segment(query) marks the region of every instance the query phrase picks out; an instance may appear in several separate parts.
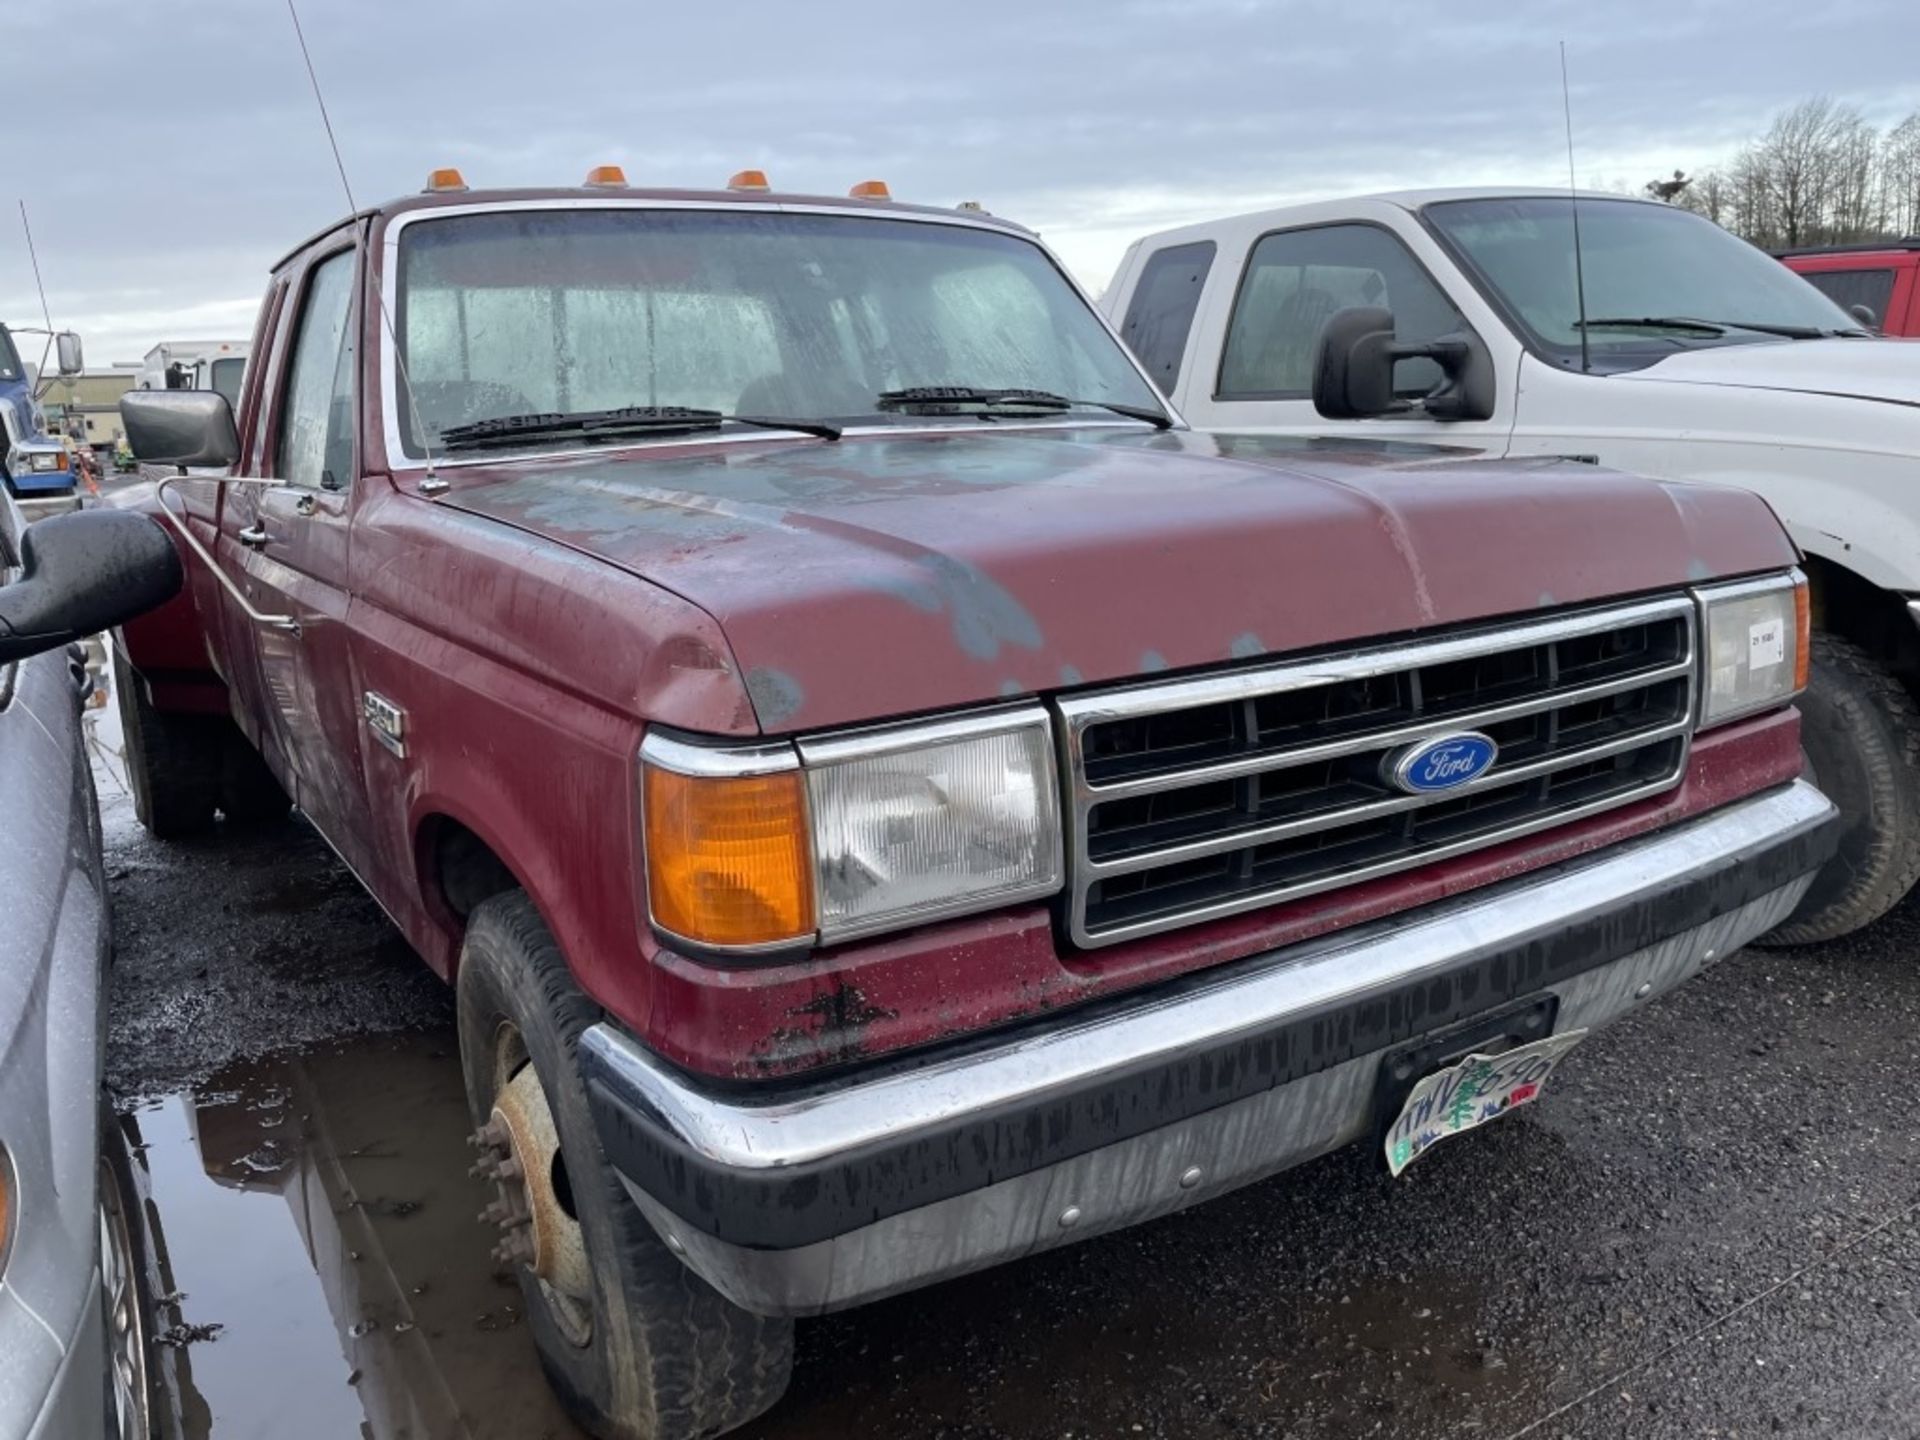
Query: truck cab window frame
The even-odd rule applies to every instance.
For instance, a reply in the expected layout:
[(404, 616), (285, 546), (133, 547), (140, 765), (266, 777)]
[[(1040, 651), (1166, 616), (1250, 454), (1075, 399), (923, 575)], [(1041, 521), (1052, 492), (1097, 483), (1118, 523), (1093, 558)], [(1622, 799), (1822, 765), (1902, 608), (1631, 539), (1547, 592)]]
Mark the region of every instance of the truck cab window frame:
[[(358, 248), (350, 245), (314, 259), (309, 265), (301, 289), (292, 335), (289, 339), (271, 447), (273, 478), (300, 489), (348, 489), (352, 481), (355, 455), (355, 406), (357, 349), (355, 287)], [(328, 326), (324, 332), (310, 328), (315, 320)]]
[(1211, 239), (1161, 247), (1146, 258), (1118, 331), (1163, 396), (1170, 398), (1177, 386), (1185, 351), (1218, 247)]
[[(1398, 339), (1421, 342), (1470, 327), (1446, 291), (1400, 236), (1383, 224), (1362, 220), (1341, 220), (1267, 231), (1248, 247), (1222, 341), (1212, 399), (1223, 402), (1308, 400), (1311, 396), (1313, 352), (1322, 326), (1336, 310), (1356, 305), (1383, 305), (1394, 311)], [(1395, 390), (1408, 395), (1426, 394), (1444, 377), (1431, 360), (1415, 360), (1398, 367)], [(1270, 322), (1263, 334), (1254, 304), (1294, 304), (1296, 321), (1290, 338), (1281, 333), (1281, 321)], [(1283, 296), (1272, 293), (1279, 285), (1263, 285), (1261, 271), (1298, 270), (1293, 290)], [(1316, 245), (1324, 257), (1285, 258), (1288, 247)], [(1237, 348), (1258, 343), (1261, 353), (1252, 357)], [(1395, 277), (1372, 260), (1403, 270)], [(1341, 253), (1341, 247), (1366, 247), (1361, 253)], [(1339, 272), (1351, 272), (1355, 279), (1344, 280)], [(1261, 384), (1276, 379), (1299, 383)]]

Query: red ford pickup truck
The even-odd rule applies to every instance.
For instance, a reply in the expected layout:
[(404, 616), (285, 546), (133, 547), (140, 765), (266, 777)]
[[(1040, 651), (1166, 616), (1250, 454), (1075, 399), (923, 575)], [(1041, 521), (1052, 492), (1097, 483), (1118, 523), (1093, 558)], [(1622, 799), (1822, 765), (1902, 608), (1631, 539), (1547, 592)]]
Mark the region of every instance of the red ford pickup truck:
[(135, 500), (173, 517), (192, 578), (180, 600), (121, 632), (117, 654), (140, 814), (163, 835), (299, 807), (457, 993), (462, 1055), (503, 1264), (519, 1274), (546, 1371), (583, 1426), (606, 1436), (711, 1436), (771, 1406), (789, 1375), (792, 1317), (853, 1305), (1163, 1214), (1365, 1137), (1395, 1174), (1437, 1142), (1529, 1101), (1566, 1048), (1781, 921), (1832, 848), (1831, 805), (1802, 778), (1795, 695), (1806, 678), (1808, 605), (1794, 550), (1760, 499), (1549, 460), (1492, 462), (1431, 446), (1192, 433), (1033, 234), (979, 211), (769, 193), (750, 172), (722, 192), (642, 192), (598, 171), (587, 188), (479, 193), (442, 174), (428, 192), (347, 218), (274, 268), (237, 410), (213, 392), (136, 392), (122, 402), (128, 437), (157, 475)]

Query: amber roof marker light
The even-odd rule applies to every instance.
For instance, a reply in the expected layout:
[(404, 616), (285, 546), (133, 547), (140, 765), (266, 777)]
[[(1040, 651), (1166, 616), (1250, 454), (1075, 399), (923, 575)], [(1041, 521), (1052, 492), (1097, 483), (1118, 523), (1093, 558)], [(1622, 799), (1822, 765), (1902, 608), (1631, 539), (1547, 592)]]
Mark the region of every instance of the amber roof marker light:
[(739, 170), (729, 178), (726, 189), (736, 192), (763, 193), (770, 191), (770, 185), (765, 171), (753, 168)]
[(850, 198), (884, 201), (890, 201), (892, 197), (887, 182), (871, 179), (855, 183), (848, 192)]
[(622, 166), (612, 164), (592, 166), (583, 182), (583, 186), (589, 188), (626, 188), (628, 182)]
[(422, 192), (426, 194), (466, 192), (469, 188), (461, 171), (454, 167), (442, 167), (430, 170)]

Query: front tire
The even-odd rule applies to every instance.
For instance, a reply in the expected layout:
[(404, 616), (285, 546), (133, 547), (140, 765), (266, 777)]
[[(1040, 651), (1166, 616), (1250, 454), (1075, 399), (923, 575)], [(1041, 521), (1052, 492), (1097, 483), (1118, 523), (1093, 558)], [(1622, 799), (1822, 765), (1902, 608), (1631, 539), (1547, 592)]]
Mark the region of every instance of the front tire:
[(1833, 940), (1863, 928), (1893, 908), (1920, 881), (1920, 711), (1905, 688), (1860, 647), (1828, 632), (1813, 636), (1810, 685), (1799, 702), (1809, 777), (1840, 808), (1842, 829), (1838, 853), (1822, 868), (1795, 914), (1764, 939), (1768, 946), (1800, 945)]
[(501, 1198), (487, 1212), (507, 1232), (498, 1255), (515, 1270), (543, 1368), (557, 1395), (579, 1425), (604, 1440), (694, 1440), (731, 1431), (773, 1406), (787, 1388), (792, 1356), (792, 1321), (755, 1316), (731, 1304), (676, 1259), (633, 1204), (601, 1151), (578, 1070), (577, 1040), (602, 1014), (576, 987), (558, 948), (530, 900), (518, 890), (488, 899), (472, 912), (456, 983), (460, 1045), (470, 1107), (483, 1149), (482, 1169), (502, 1182)]

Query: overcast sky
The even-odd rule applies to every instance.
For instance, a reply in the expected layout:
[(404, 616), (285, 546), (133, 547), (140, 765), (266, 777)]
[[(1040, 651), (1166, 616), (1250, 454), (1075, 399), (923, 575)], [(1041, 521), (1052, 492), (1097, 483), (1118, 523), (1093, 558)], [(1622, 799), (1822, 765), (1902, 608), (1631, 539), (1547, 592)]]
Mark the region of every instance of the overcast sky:
[[(885, 178), (900, 198), (947, 205), (968, 198), (1039, 228), (1092, 291), (1103, 289), (1127, 241), (1158, 228), (1299, 198), (1413, 184), (1564, 182), (1557, 40), (1568, 41), (1581, 182), (1608, 186), (1720, 160), (1794, 100), (1827, 93), (1886, 125), (1920, 106), (1913, 0), (1514, 0), (1415, 5), (1235, 0), (971, 0), (967, 3), (499, 0), (300, 0), (303, 21), (360, 203), (416, 189), (431, 166), (457, 163), (474, 185), (576, 183), (592, 163), (621, 162), (634, 184), (717, 186), (737, 167), (760, 165), (779, 188), (838, 194), (857, 179)], [(268, 264), (346, 208), (281, 0), (6, 0), (0, 19), (14, 134), (0, 151), (0, 319), (37, 324), (38, 306), (14, 200), (27, 201), (56, 324), (82, 331), (92, 365), (136, 357), (157, 340), (247, 335)]]

